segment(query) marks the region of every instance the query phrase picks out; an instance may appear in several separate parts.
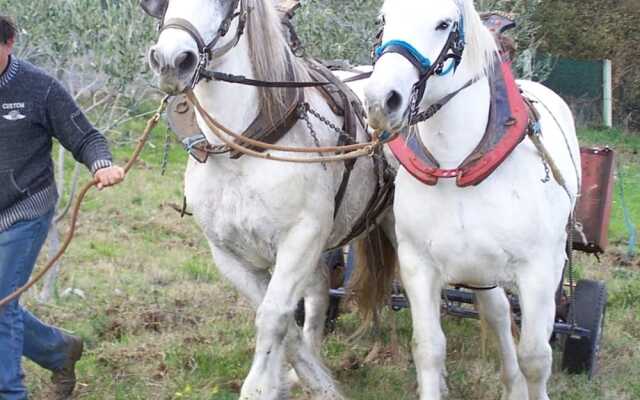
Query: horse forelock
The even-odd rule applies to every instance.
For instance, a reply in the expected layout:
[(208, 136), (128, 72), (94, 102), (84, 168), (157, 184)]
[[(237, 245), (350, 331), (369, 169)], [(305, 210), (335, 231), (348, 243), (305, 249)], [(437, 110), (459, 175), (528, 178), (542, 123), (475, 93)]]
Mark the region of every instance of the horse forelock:
[(466, 45), (462, 62), (467, 64), (472, 71), (476, 72), (476, 76), (484, 76), (489, 74), (495, 64), (495, 60), (499, 55), (497, 45), (494, 36), (484, 24), (481, 19), (474, 5), (473, 0), (455, 0), (462, 16), (464, 27)]
[[(245, 0), (249, 11), (246, 34), (248, 39), (251, 63), (256, 79), (268, 81), (285, 81), (292, 80), (288, 72), (292, 69), (294, 74), (293, 79), (302, 81), (310, 78), (299, 59), (292, 54), (282, 30), (282, 25), (272, 1), (258, 0)], [(259, 88), (260, 107), (272, 121), (277, 119), (286, 102), (287, 89)]]
[[(466, 45), (462, 60), (475, 74), (477, 77), (489, 74), (494, 65), (495, 58), (499, 56), (498, 49), (493, 35), (486, 27), (483, 23), (474, 5), (474, 0), (451, 0), (458, 10), (463, 21)], [(386, 0), (381, 10), (381, 17), (391, 13), (392, 7), (401, 5), (395, 0)], [(436, 7), (441, 6), (445, 4), (442, 0), (431, 0), (428, 5), (432, 11)], [(417, 2), (423, 0), (413, 0)]]

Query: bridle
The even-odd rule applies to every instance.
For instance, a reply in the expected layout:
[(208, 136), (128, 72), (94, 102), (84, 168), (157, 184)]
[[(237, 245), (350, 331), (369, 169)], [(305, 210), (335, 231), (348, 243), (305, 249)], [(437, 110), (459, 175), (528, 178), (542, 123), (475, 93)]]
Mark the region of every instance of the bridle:
[[(207, 140), (198, 134), (182, 142), (198, 162), (206, 162), (207, 156), (201, 158), (194, 154), (194, 149), (211, 154), (235, 153), (234, 159), (243, 154), (258, 158), (285, 162), (304, 163), (344, 162), (365, 156), (373, 156), (381, 145), (392, 139), (395, 136), (376, 131), (371, 136), (371, 140), (363, 143), (340, 143), (336, 146), (321, 147), (317, 142), (315, 147), (281, 146), (276, 144), (279, 135), (288, 132), (297, 121), (302, 120), (306, 123), (311, 135), (315, 138), (315, 133), (308, 116), (313, 116), (340, 136), (340, 142), (345, 137), (351, 140), (351, 132), (337, 127), (305, 101), (303, 88), (319, 88), (328, 101), (339, 101), (331, 92), (321, 87), (337, 87), (337, 93), (345, 94), (344, 84), (369, 77), (370, 73), (361, 73), (343, 81), (336, 78), (318, 62), (311, 59), (304, 60), (310, 71), (317, 71), (311, 74), (312, 81), (296, 81), (294, 70), (290, 68), (291, 81), (265, 81), (206, 69), (208, 62), (227, 53), (236, 46), (244, 32), (250, 10), (246, 0), (232, 0), (231, 7), (213, 39), (207, 44), (199, 31), (187, 20), (176, 18), (165, 20), (169, 0), (140, 0), (141, 7), (148, 15), (160, 21), (158, 27), (159, 33), (172, 27), (187, 32), (197, 44), (200, 55), (199, 64), (192, 79), (192, 85), (185, 88), (183, 92), (188, 101), (201, 116), (209, 129), (224, 145), (218, 146), (207, 146)], [(192, 90), (201, 80), (216, 81), (266, 88), (294, 88), (296, 94), (282, 114), (282, 121), (265, 121), (261, 112), (243, 133), (235, 133), (218, 122), (202, 107)], [(271, 154), (270, 151), (298, 153), (337, 153), (333, 155), (315, 157), (293, 157)], [(219, 40), (227, 34), (235, 18), (239, 18), (235, 37), (222, 46), (216, 47)], [(350, 109), (355, 106), (346, 95), (340, 95), (343, 104), (349, 104)], [(275, 137), (265, 141), (253, 137)], [(323, 71), (332, 76), (325, 76)], [(337, 113), (344, 112), (336, 109)]]
[[(442, 76), (455, 72), (460, 64), (465, 47), (464, 23), (462, 18), (457, 22), (453, 22), (445, 45), (434, 62), (422, 54), (413, 46), (404, 40), (390, 40), (383, 43), (382, 38), (384, 27), (384, 20), (380, 22), (381, 27), (377, 37), (378, 41), (373, 51), (374, 65), (384, 54), (395, 53), (400, 55), (410, 62), (419, 72), (419, 80), (413, 85), (407, 118), (410, 126), (431, 118), (444, 104), (442, 100), (425, 111), (420, 112), (419, 107), (426, 90), (426, 85), (429, 78), (435, 75)], [(457, 91), (445, 97), (446, 103), (460, 91), (470, 86), (473, 82), (469, 82)], [(445, 62), (453, 60), (449, 67), (445, 69)]]
[[(214, 37), (207, 43), (202, 35), (192, 23), (182, 18), (172, 18), (165, 21), (165, 17), (169, 2), (166, 1), (161, 14), (155, 15), (143, 6), (143, 9), (152, 17), (159, 19), (158, 32), (161, 33), (168, 29), (176, 29), (181, 30), (190, 35), (197, 45), (199, 54), (198, 65), (192, 78), (190, 87), (193, 88), (204, 78), (203, 73), (206, 69), (207, 64), (214, 59), (222, 57), (237, 45), (243, 35), (249, 11), (244, 0), (232, 0), (228, 13), (223, 20)], [(232, 24), (236, 17), (238, 20), (236, 32), (232, 40), (219, 47), (216, 47), (221, 39), (227, 35)]]

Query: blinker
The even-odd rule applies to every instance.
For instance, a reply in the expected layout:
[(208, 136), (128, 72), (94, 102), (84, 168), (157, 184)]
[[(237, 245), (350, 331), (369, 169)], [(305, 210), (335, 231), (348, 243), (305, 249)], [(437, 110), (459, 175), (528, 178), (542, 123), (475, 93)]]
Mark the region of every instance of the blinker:
[(163, 19), (165, 14), (168, 7), (168, 0), (141, 0), (140, 5), (144, 12), (153, 18), (161, 20)]

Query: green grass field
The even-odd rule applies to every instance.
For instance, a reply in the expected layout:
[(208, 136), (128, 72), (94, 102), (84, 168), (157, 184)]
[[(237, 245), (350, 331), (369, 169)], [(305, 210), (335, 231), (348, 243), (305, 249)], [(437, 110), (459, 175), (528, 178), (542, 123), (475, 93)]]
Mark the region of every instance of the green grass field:
[[(71, 287), (83, 290), (84, 298), (74, 295), (56, 298), (51, 304), (38, 304), (31, 293), (23, 299), (29, 309), (46, 321), (63, 327), (85, 338), (87, 346), (85, 356), (79, 364), (79, 383), (76, 398), (97, 400), (118, 399), (203, 399), (228, 400), (237, 399), (241, 383), (250, 366), (254, 344), (253, 312), (248, 304), (218, 275), (203, 236), (191, 218), (182, 219), (170, 206), (182, 202), (182, 178), (186, 156), (176, 144), (171, 151), (166, 177), (160, 175), (162, 134), (158, 133), (125, 183), (115, 189), (92, 193), (84, 205), (77, 237), (63, 261), (63, 272), (58, 283), (59, 292)], [(623, 222), (620, 191), (616, 188), (610, 235), (613, 243), (601, 262), (584, 254), (577, 257), (578, 271), (582, 277), (607, 280), (610, 293), (600, 374), (591, 382), (583, 376), (568, 376), (559, 369), (560, 352), (555, 353), (556, 366), (549, 387), (552, 399), (575, 400), (640, 400), (640, 259), (626, 258), (627, 231)], [(366, 337), (352, 344), (346, 340), (359, 326), (358, 316), (348, 311), (340, 318), (336, 332), (326, 338), (323, 353), (331, 370), (351, 400), (392, 400), (415, 399), (416, 381), (410, 354), (411, 321), (407, 310), (384, 314), (385, 344), (391, 343), (390, 324), (396, 323), (398, 348), (387, 346), (381, 358), (363, 365), (364, 358), (374, 341)], [(447, 368), (451, 399), (500, 399), (499, 364), (495, 345), (490, 340), (486, 351), (479, 351), (483, 344), (479, 321), (446, 317), (444, 326), (448, 341)], [(616, 131), (582, 131), (583, 144), (607, 144), (618, 150), (626, 200), (633, 220), (640, 225), (640, 136), (628, 136)], [(34, 399), (46, 399), (49, 373), (26, 361), (27, 382)], [(123, 163), (131, 149), (124, 147), (116, 150), (117, 159)], [(292, 397), (296, 399), (309, 398), (297, 388)]]

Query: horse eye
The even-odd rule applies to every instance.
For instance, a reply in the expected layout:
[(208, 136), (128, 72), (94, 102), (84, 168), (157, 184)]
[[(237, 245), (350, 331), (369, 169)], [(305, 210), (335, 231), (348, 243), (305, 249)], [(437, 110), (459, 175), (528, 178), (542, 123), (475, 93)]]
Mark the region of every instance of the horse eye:
[(440, 31), (447, 30), (450, 26), (450, 22), (446, 21), (442, 21), (435, 29)]

